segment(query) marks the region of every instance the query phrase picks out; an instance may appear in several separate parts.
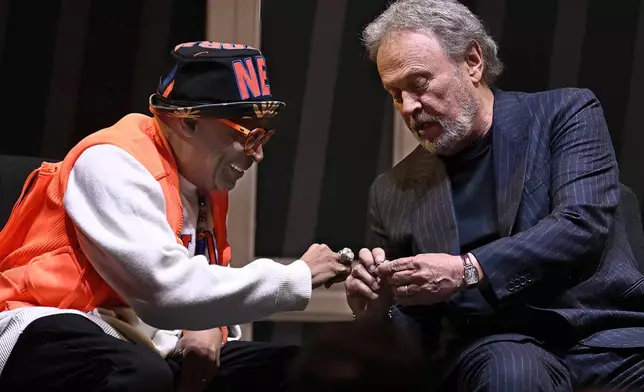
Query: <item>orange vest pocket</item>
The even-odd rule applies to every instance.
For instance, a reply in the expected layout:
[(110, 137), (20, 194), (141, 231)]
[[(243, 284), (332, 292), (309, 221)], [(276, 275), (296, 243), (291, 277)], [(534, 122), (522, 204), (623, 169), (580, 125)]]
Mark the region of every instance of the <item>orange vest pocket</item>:
[(27, 266), (25, 273), (25, 283), (28, 290), (41, 306), (59, 307), (64, 308), (71, 304), (76, 296), (82, 294), (82, 291), (76, 290), (81, 282), (82, 273), (74, 254), (72, 247), (67, 246), (39, 256), (31, 260)]
[[(7, 299), (22, 299), (25, 295), (26, 288), (24, 286), (24, 280), (23, 282), (19, 275), (17, 279), (9, 274), (2, 272), (0, 275), (0, 302), (2, 302), (4, 306), (2, 307), (7, 308)], [(10, 270), (6, 272), (13, 272), (16, 270)]]

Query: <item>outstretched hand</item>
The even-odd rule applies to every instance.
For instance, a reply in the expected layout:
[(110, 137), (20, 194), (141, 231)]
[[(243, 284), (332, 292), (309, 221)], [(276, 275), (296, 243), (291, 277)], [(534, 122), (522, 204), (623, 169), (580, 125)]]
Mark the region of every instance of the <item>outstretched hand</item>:
[(326, 244), (313, 244), (301, 258), (310, 268), (312, 277), (312, 285), (314, 289), (324, 284), (328, 287), (336, 282), (342, 281), (346, 278), (350, 271), (349, 266), (342, 264), (338, 252), (332, 251)]

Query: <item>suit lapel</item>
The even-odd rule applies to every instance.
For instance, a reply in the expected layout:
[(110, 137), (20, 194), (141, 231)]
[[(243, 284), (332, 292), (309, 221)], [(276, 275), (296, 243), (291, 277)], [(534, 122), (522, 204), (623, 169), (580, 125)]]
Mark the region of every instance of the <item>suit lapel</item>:
[[(450, 183), (442, 161), (419, 146), (402, 164), (402, 185), (406, 195), (405, 202), (408, 207), (413, 207), (416, 211), (410, 211), (414, 230), (421, 242), (419, 252), (441, 252), (455, 254), (460, 252), (458, 231), (453, 207)], [(528, 148), (528, 139), (527, 122), (529, 118), (525, 104), (515, 97), (500, 90), (494, 89), (495, 96), (492, 133), (496, 199), (500, 233), (503, 237), (511, 235), (523, 192)]]
[(494, 106), (492, 134), (493, 142), (493, 155), (497, 205), (497, 214), (499, 218), (500, 233), (502, 237), (510, 236), (517, 214), (523, 190), (528, 148), (528, 133), (526, 129), (528, 117), (527, 109), (522, 101), (502, 91), (494, 89), (494, 95), (495, 99)]
[(456, 254), (460, 252), (458, 233), (453, 209), (450, 183), (442, 161), (429, 153), (423, 148), (419, 146), (413, 153), (413, 157), (408, 162), (404, 177), (404, 188), (412, 191), (407, 193), (408, 197), (408, 205), (414, 209), (411, 211), (412, 229), (417, 235), (413, 236), (418, 240), (419, 252), (447, 253)]

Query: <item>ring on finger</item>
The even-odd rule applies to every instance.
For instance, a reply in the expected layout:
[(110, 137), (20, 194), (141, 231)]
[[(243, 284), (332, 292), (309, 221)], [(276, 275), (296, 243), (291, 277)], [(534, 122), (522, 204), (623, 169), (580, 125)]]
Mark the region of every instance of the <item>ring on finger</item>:
[(340, 259), (340, 263), (344, 264), (345, 265), (350, 265), (352, 261), (353, 261), (355, 256), (353, 252), (350, 248), (345, 247), (341, 250), (338, 253)]

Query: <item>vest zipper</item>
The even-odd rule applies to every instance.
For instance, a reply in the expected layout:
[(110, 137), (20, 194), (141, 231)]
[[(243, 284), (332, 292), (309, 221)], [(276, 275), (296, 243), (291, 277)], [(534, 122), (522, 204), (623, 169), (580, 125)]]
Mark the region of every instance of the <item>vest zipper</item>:
[(35, 183), (39, 173), (41, 169), (39, 167), (39, 169), (33, 172), (28, 179), (18, 200), (16, 204), (16, 208), (17, 207), (22, 204), (22, 203)]
[(181, 240), (181, 234), (183, 226), (183, 212), (182, 214), (179, 227), (176, 233), (178, 239)]
[(176, 233), (177, 239), (181, 242), (179, 243), (183, 243), (181, 240), (181, 233), (183, 229), (184, 217), (183, 210), (183, 206), (181, 201), (180, 192), (179, 194), (179, 204), (181, 213), (180, 223), (178, 229)]
[[(39, 175), (45, 170), (42, 163), (40, 167), (32, 171), (29, 176), (26, 180), (20, 195), (13, 207), (9, 217), (3, 228), (1, 229), (0, 233), (0, 237), (4, 234), (6, 230), (14, 220), (17, 210), (21, 207), (22, 203), (27, 196), (38, 179)], [(50, 166), (45, 172), (51, 173), (55, 173), (58, 169), (54, 166)]]

